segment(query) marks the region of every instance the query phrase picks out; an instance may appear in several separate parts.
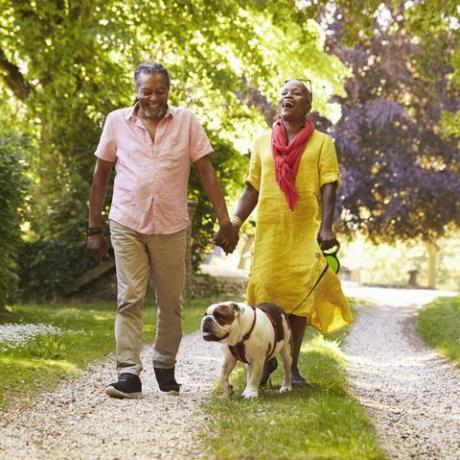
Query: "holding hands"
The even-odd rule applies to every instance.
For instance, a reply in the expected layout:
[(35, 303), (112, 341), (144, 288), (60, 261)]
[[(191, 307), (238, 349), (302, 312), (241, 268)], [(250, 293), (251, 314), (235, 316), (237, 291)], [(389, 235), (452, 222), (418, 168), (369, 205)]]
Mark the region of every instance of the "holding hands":
[(230, 221), (226, 221), (221, 223), (218, 232), (214, 235), (213, 240), (215, 244), (223, 249), (226, 254), (232, 253), (236, 247), (239, 240), (239, 231)]

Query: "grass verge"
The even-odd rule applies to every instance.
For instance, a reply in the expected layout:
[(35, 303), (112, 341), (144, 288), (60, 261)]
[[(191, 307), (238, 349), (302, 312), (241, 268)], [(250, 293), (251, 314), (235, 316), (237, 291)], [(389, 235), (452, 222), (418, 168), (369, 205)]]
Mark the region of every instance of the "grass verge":
[(437, 350), (438, 352), (454, 361), (458, 365), (460, 365), (460, 296), (452, 297), (439, 298), (423, 308), (418, 317), (418, 331), (425, 342)]
[[(87, 363), (101, 358), (115, 349), (114, 332), (115, 304), (111, 302), (90, 304), (48, 305), (26, 304), (9, 307), (9, 314), (0, 317), (0, 324), (37, 324), (42, 323), (59, 328), (64, 332), (58, 335), (49, 334), (37, 336), (16, 347), (9, 347), (7, 342), (0, 342), (0, 410), (7, 410), (11, 404), (23, 406), (29, 403), (41, 389), (49, 390), (56, 386), (62, 378), (79, 375)], [(184, 334), (198, 329), (205, 306), (211, 303), (206, 299), (195, 299), (184, 306)], [(151, 303), (146, 305), (144, 316), (144, 342), (153, 343), (155, 333), (156, 310)]]
[(278, 394), (282, 378), (281, 365), (272, 376), (272, 388), (263, 391), (256, 401), (242, 400), (239, 396), (244, 388), (246, 380), (244, 368), (240, 363), (230, 378), (236, 393), (231, 399), (221, 396), (221, 391), (217, 388), (210, 402), (204, 406), (210, 420), (202, 435), (211, 457), (219, 459), (255, 459), (259, 460), (306, 459), (386, 459), (379, 446), (372, 426), (362, 408), (348, 392), (345, 369), (345, 360), (340, 348), (348, 331), (343, 330), (327, 338), (307, 327), (308, 331), (302, 348), (299, 368), (312, 384), (312, 389), (295, 389), (289, 394)]

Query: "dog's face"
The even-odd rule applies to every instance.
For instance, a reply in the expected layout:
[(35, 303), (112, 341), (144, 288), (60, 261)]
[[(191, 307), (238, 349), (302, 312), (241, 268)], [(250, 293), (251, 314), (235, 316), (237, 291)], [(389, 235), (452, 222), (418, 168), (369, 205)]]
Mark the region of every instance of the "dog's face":
[(240, 308), (235, 302), (218, 302), (220, 303), (213, 304), (208, 307), (201, 323), (201, 330), (204, 341), (215, 341), (224, 342), (230, 334), (230, 333), (237, 323), (241, 312)]

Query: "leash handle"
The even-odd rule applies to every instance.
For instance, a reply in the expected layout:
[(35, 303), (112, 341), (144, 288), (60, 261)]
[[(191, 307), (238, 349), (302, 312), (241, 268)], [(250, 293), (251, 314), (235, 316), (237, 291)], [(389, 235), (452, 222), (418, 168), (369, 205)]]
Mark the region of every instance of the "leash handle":
[(322, 250), (323, 254), (326, 255), (336, 255), (340, 249), (341, 246), (340, 245), (339, 241), (336, 240), (335, 244), (331, 247), (327, 249)]

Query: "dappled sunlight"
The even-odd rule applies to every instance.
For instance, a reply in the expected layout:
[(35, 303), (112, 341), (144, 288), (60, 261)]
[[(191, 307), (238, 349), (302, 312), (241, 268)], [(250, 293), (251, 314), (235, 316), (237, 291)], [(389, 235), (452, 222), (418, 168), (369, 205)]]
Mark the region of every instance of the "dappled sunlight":
[(115, 314), (111, 315), (107, 315), (96, 314), (92, 315), (92, 319), (97, 322), (102, 322), (113, 321), (114, 319)]
[(341, 364), (345, 364), (346, 360), (345, 356), (342, 351), (338, 342), (333, 340), (329, 340), (320, 335), (317, 335), (307, 342), (302, 343), (301, 352), (303, 355), (314, 351), (320, 353), (336, 360)]
[(7, 366), (13, 366), (17, 368), (30, 369), (35, 369), (46, 368), (60, 371), (64, 371), (70, 373), (74, 373), (78, 372), (79, 368), (77, 365), (69, 361), (60, 359), (61, 360), (45, 359), (31, 357), (5, 356), (0, 356), (0, 364)]
[(426, 289), (411, 289), (391, 288), (364, 286), (352, 282), (344, 281), (342, 283), (343, 289), (346, 295), (359, 299), (363, 299), (374, 303), (396, 307), (415, 305), (423, 305), (431, 302), (438, 297), (451, 297), (457, 294), (452, 291), (442, 291)]

